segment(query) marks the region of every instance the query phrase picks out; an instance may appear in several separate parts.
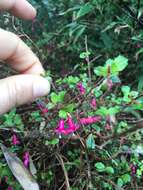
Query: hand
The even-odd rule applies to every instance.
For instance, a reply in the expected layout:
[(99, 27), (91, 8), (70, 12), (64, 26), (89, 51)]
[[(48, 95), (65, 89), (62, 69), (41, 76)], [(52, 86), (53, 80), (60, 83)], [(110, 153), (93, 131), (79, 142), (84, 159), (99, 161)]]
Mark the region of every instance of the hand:
[[(21, 74), (3, 79), (0, 80), (0, 115), (6, 112), (13, 107), (19, 105), (23, 104), (27, 102), (32, 101), (36, 98), (46, 95), (50, 91), (50, 86), (47, 80), (39, 75), (44, 73), (44, 70), (39, 60), (36, 56), (31, 50), (19, 37), (12, 33), (4, 30), (0, 28), (0, 60), (11, 65), (11, 66)], [(10, 12), (14, 15), (19, 17), (23, 19), (32, 19), (36, 16), (36, 12), (34, 8), (25, 0), (0, 0), (0, 10), (6, 10)]]

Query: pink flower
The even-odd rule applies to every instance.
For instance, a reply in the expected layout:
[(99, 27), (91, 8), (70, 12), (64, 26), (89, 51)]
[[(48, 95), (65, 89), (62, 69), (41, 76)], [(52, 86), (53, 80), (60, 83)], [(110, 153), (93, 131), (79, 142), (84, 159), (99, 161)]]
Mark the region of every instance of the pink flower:
[(71, 116), (68, 116), (67, 122), (68, 126), (69, 127), (65, 128), (65, 124), (63, 119), (60, 120), (58, 124), (58, 128), (55, 129), (55, 132), (60, 135), (63, 134), (64, 135), (68, 135), (73, 133), (79, 129), (79, 125), (76, 125), (73, 121)]
[(68, 129), (67, 129), (69, 133), (73, 133), (79, 129), (79, 125), (76, 125), (73, 121), (71, 116), (68, 116), (67, 122), (68, 124)]
[(78, 82), (77, 87), (79, 90), (81, 95), (85, 94), (85, 89), (82, 84), (83, 83), (79, 83)]
[(24, 165), (26, 168), (29, 167), (30, 160), (30, 156), (29, 152), (25, 152), (23, 157), (23, 161)]
[(131, 174), (134, 175), (136, 174), (137, 167), (133, 164), (130, 164)]
[(80, 123), (84, 125), (89, 124), (91, 124), (101, 121), (101, 116), (95, 116), (93, 117), (81, 118), (80, 121)]
[(11, 186), (10, 186), (6, 189), (9, 190), (13, 190)]
[(38, 107), (44, 115), (46, 113), (49, 111), (47, 107), (46, 109), (46, 104), (42, 101), (41, 100), (37, 100), (36, 102)]
[(20, 143), (20, 142), (17, 137), (16, 134), (13, 134), (12, 139), (12, 144), (15, 145), (19, 145)]
[(107, 123), (106, 122), (105, 129), (110, 130), (113, 128)]
[(97, 105), (96, 98), (94, 98), (91, 100), (91, 104), (90, 104), (92, 108), (96, 109)]
[(60, 135), (62, 134), (66, 134), (64, 135), (68, 134), (67, 131), (64, 126), (65, 124), (64, 123), (64, 119), (61, 119), (58, 124), (58, 128), (55, 129), (55, 132)]
[(107, 80), (107, 84), (108, 90), (111, 90), (112, 86), (113, 88), (113, 83), (111, 79), (108, 78)]

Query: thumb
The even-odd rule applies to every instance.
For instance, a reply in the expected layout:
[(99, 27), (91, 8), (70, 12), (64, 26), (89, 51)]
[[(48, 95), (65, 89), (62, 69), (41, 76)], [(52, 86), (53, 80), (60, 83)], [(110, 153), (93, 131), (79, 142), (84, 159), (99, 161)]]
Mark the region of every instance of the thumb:
[(34, 99), (48, 94), (50, 90), (50, 85), (48, 81), (42, 77), (35, 75), (25, 74), (23, 75), (19, 75), (10, 77), (0, 80), (0, 114), (2, 114), (6, 112), (13, 107), (19, 105), (21, 105), (27, 102), (33, 101)]

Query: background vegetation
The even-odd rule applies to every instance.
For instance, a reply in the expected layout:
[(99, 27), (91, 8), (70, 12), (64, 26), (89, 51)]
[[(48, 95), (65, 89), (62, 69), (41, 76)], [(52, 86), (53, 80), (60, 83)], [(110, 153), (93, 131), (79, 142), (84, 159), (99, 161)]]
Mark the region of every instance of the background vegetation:
[[(15, 109), (1, 117), (0, 122), (0, 142), (5, 144), (12, 152), (16, 153), (22, 160), (24, 152), (29, 152), (32, 161), (36, 168), (35, 177), (40, 186), (44, 190), (63, 189), (80, 190), (84, 189), (95, 190), (105, 189), (109, 190), (138, 189), (143, 189), (142, 179), (143, 165), (143, 147), (142, 143), (143, 133), (142, 129), (143, 91), (143, 65), (142, 61), (143, 55), (143, 19), (142, 14), (143, 6), (143, 2), (134, 0), (129, 1), (111, 0), (93, 0), (89, 1), (83, 0), (31, 0), (31, 3), (38, 9), (38, 15), (36, 19), (31, 22), (22, 21), (13, 17), (6, 13), (2, 14), (0, 20), (0, 26), (5, 29), (12, 31), (19, 35), (35, 52), (39, 57), (47, 72), (46, 78), (51, 81), (52, 89), (51, 94), (47, 97), (32, 104)], [(1, 151), (0, 156), (2, 161), (0, 164), (0, 174), (1, 182), (5, 189), (11, 186), (17, 190), (21, 188), (12, 175), (6, 163)], [(77, 128), (73, 134), (61, 134), (61, 139), (55, 130), (58, 126), (58, 122), (63, 118), (67, 126), (69, 114), (75, 124), (80, 124), (80, 128)], [(15, 72), (4, 66), (1, 68), (1, 78)], [(14, 144), (12, 140), (14, 134), (20, 143)], [(99, 122), (94, 122), (91, 117), (101, 117)], [(81, 118), (86, 119), (86, 123), (81, 123)], [(5, 180), (6, 175), (8, 179)]]

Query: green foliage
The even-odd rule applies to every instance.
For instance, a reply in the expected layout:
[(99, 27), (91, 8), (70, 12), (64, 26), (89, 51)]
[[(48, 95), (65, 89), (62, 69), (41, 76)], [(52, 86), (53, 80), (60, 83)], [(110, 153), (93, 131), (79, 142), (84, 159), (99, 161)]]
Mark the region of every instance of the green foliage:
[[(4, 143), (8, 146), (12, 146), (11, 139), (14, 128), (16, 132), (22, 131), (22, 135), (18, 133), (21, 144), (11, 150), (22, 158), (22, 153), (28, 149), (36, 165), (37, 172), (36, 177), (42, 189), (69, 189), (65, 186), (69, 181), (71, 190), (84, 189), (107, 189), (111, 190), (123, 188), (125, 189), (135, 189), (133, 181), (138, 186), (142, 186), (142, 179), (143, 169), (142, 156), (143, 154), (142, 147), (139, 143), (142, 139), (142, 130), (136, 126), (134, 122), (142, 120), (143, 108), (143, 80), (142, 76), (143, 68), (143, 64), (142, 60), (143, 56), (142, 44), (143, 36), (142, 28), (127, 13), (124, 6), (126, 2), (131, 9), (136, 12), (137, 1), (118, 1), (96, 0), (86, 1), (68, 0), (64, 1), (60, 0), (31, 0), (32, 4), (38, 9), (38, 16), (33, 22), (14, 20), (13, 24), (9, 15), (4, 15), (4, 20), (0, 20), (1, 27), (17, 33), (24, 38), (27, 44), (31, 46), (40, 59), (48, 73), (48, 80), (50, 80), (52, 85), (52, 93), (43, 99), (49, 111), (44, 115), (33, 103), (28, 111), (24, 111), (23, 108), (15, 109), (1, 117), (0, 122), (0, 142)], [(65, 120), (65, 127), (67, 130), (67, 116), (72, 115), (73, 120), (76, 124), (80, 124), (80, 118), (86, 118), (90, 116), (101, 116), (101, 121), (87, 125), (82, 125), (74, 134), (58, 136), (55, 131), (61, 118)], [(0, 179), (8, 175), (8, 182), (13, 188), (17, 190), (21, 188), (16, 182), (8, 168), (0, 151), (0, 156), (2, 163), (0, 166)], [(80, 81), (87, 92), (83, 95), (81, 95), (77, 86)], [(141, 2), (141, 8), (139, 9), (138, 18), (142, 18), (142, 10), (143, 2)], [(96, 107), (91, 106), (91, 100), (96, 97)], [(134, 175), (132, 174), (131, 163), (136, 167), (136, 171)], [(110, 89), (108, 85), (109, 78), (113, 85)]]
[(107, 77), (108, 75), (115, 76), (119, 74), (119, 72), (123, 71), (127, 66), (128, 64), (128, 59), (123, 56), (120, 55), (114, 59), (108, 59), (106, 62), (105, 66), (100, 66), (94, 69), (95, 74), (98, 76), (102, 76)]

